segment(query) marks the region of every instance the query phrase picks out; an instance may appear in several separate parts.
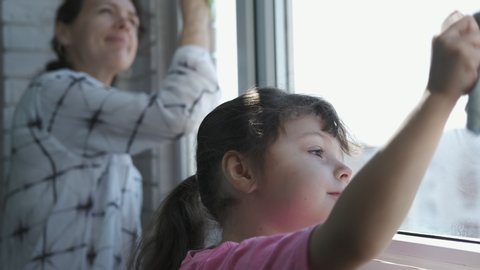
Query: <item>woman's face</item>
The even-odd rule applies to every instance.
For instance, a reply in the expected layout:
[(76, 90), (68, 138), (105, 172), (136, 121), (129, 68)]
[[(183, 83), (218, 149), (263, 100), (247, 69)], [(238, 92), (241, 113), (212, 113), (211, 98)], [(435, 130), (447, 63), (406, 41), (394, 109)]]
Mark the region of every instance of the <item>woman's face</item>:
[(270, 225), (277, 226), (277, 231), (291, 231), (324, 222), (330, 213), (334, 205), (351, 178), (352, 172), (343, 162), (343, 155), (338, 140), (322, 130), (322, 121), (319, 116), (307, 115), (287, 121), (277, 140), (267, 149), (263, 173), (259, 176), (257, 195), (260, 200), (258, 204), (262, 209), (262, 215), (267, 216)]
[(135, 57), (138, 46), (138, 35), (139, 19), (133, 3), (129, 0), (84, 0), (82, 8), (78, 16), (71, 25), (63, 25), (57, 28), (57, 38), (61, 44), (65, 47), (68, 60), (76, 70), (84, 71), (104, 82), (106, 77), (111, 79), (120, 72), (128, 68), (132, 63)]

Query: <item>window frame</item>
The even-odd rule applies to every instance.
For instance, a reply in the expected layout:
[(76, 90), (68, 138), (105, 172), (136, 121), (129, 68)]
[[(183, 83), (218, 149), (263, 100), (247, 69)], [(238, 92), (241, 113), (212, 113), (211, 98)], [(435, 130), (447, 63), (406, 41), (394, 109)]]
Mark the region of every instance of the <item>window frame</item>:
[(413, 233), (398, 232), (393, 238), (392, 242), (381, 255), (361, 269), (367, 269), (371, 270), (380, 269), (385, 270), (386, 264), (395, 269), (412, 269), (412, 267), (423, 269), (448, 270), (452, 269), (461, 270), (467, 270), (480, 269), (480, 239), (468, 239), (445, 237), (441, 237), (434, 235), (424, 235)]
[(275, 87), (285, 89), (292, 89), (293, 81), (292, 70), (293, 66), (291, 50), (292, 43), (291, 32), (291, 0), (265, 0), (261, 1), (249, 0), (237, 0), (237, 32), (238, 66), (239, 94), (254, 86), (269, 87)]
[[(237, 0), (238, 64), (239, 93), (254, 85), (261, 86), (273, 86), (293, 91), (293, 65), (292, 56), (293, 52), (291, 39), (292, 35), (292, 19), (291, 0), (267, 0), (263, 1), (245, 0)], [(423, 235), (415, 234), (407, 235), (400, 230), (394, 237), (385, 251), (363, 269), (412, 269), (412, 267), (441, 270), (453, 269), (462, 270), (480, 269), (480, 240), (468, 242), (458, 238), (448, 238), (440, 239), (435, 235)], [(389, 263), (390, 268), (386, 268), (385, 263)]]

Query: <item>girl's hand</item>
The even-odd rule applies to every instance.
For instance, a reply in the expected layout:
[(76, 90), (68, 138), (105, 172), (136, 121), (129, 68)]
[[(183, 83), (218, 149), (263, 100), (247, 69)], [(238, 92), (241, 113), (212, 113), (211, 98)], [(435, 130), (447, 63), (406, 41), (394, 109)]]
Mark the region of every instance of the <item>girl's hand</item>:
[(460, 96), (469, 92), (475, 83), (478, 77), (478, 70), (480, 66), (480, 31), (476, 22), (472, 16), (468, 16), (458, 17), (455, 13), (449, 16), (452, 20), (447, 19), (444, 25), (446, 29), (438, 36), (433, 39), (432, 46), (432, 54), (428, 86), (428, 90), (433, 93), (439, 93), (455, 100), (457, 100)]
[(457, 11), (454, 11), (446, 18), (442, 24), (441, 30), (442, 32), (444, 31), (456, 22), (464, 17), (465, 16), (461, 13)]

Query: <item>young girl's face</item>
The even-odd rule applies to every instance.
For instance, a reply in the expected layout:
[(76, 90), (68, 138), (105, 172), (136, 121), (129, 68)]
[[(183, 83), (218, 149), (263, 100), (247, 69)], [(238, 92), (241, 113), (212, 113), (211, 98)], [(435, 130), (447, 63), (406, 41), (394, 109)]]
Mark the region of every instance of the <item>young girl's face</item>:
[(258, 181), (257, 197), (260, 201), (258, 205), (270, 226), (279, 232), (291, 231), (324, 222), (344, 189), (351, 179), (352, 170), (343, 163), (343, 155), (338, 140), (322, 130), (322, 118), (314, 115), (306, 115), (287, 121), (284, 125), (284, 130), (280, 132), (278, 139), (268, 148), (265, 158), (264, 170)]

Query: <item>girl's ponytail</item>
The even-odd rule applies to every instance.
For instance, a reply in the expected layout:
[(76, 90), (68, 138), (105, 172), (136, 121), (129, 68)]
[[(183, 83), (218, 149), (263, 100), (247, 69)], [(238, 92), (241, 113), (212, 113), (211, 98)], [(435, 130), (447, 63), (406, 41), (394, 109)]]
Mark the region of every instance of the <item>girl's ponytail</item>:
[(130, 269), (157, 269), (178, 270), (188, 251), (203, 248), (208, 223), (207, 218), (208, 215), (200, 199), (197, 177), (194, 175), (186, 179), (173, 190), (163, 202), (161, 206), (157, 211), (151, 224), (148, 229), (143, 235), (131, 258)]

